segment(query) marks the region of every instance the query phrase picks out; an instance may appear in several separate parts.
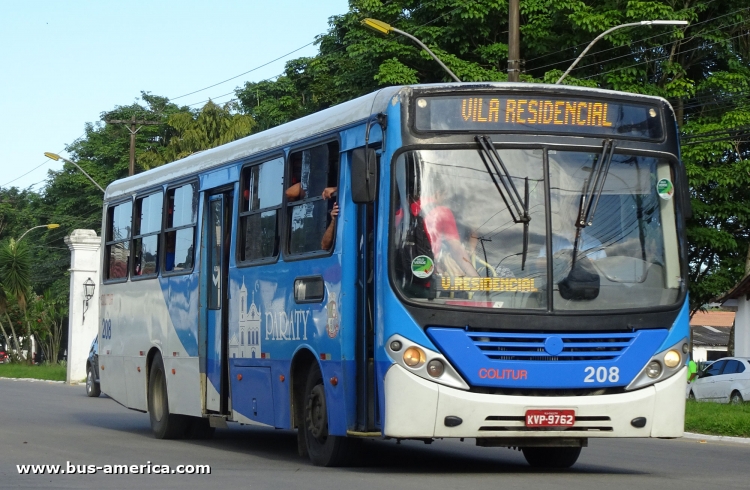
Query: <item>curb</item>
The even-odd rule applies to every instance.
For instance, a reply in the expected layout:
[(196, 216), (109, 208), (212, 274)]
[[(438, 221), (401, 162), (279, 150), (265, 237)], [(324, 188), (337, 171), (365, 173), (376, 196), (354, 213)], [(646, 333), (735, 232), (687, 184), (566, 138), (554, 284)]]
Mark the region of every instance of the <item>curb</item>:
[(55, 383), (64, 384), (65, 382), (64, 381), (46, 380), (31, 378), (18, 378), (0, 377), (0, 380), (24, 381), (34, 382), (38, 382)]
[(699, 440), (702, 442), (711, 441), (730, 442), (744, 444), (750, 444), (750, 438), (739, 437), (723, 436), (709, 435), (686, 432), (685, 431), (683, 437), (687, 439), (694, 439)]

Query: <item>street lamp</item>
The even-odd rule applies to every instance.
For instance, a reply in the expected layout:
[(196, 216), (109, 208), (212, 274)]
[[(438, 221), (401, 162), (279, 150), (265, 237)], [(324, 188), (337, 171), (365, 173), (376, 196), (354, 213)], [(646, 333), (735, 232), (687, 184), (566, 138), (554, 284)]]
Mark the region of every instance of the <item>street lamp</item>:
[(58, 224), (45, 224), (47, 225), (43, 225), (35, 226), (25, 231), (17, 241), (18, 244), (25, 236), (27, 234), (31, 231), (35, 229), (41, 228), (54, 229), (58, 228), (61, 226)]
[(668, 20), (652, 20), (650, 21), (644, 21), (622, 24), (611, 28), (605, 31), (595, 38), (584, 50), (571, 65), (563, 75), (557, 80), (556, 84), (560, 84), (563, 80), (578, 63), (581, 59), (596, 42), (608, 34), (615, 30), (626, 27), (648, 25), (688, 25), (688, 21)]
[(73, 165), (79, 170), (97, 187), (104, 193), (105, 191), (97, 182), (76, 163), (72, 161), (54, 153), (46, 152), (43, 154), (47, 157), (56, 161), (62, 160)]
[(414, 41), (430, 55), (456, 82), (462, 82), (437, 56), (423, 43), (415, 37), (386, 23), (376, 19), (366, 18), (360, 22), (365, 26), (384, 35), (388, 35), (391, 31), (402, 35)]
[(94, 295), (96, 285), (95, 284), (90, 277), (83, 283), (84, 291), (84, 298), (85, 296), (83, 313), (82, 322), (85, 322), (85, 315), (87, 310), (89, 306), (89, 302)]

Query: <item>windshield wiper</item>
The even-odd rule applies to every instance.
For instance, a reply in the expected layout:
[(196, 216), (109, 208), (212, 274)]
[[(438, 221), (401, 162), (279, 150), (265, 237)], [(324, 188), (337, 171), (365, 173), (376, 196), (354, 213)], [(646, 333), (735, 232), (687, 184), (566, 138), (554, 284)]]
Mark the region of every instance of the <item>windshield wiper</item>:
[(529, 190), (528, 177), (525, 178), (525, 188), (524, 197), (522, 198), (511, 177), (510, 173), (496, 150), (492, 141), (487, 135), (481, 136), (477, 135), (475, 138), (480, 147), (480, 155), (494, 184), (502, 198), (509, 212), (514, 223), (524, 223), (522, 262), (522, 270), (524, 270), (527, 256), (530, 215), (529, 214)]
[(608, 139), (603, 142), (602, 152), (598, 160), (593, 164), (588, 178), (584, 180), (579, 206), (578, 215), (575, 223), (576, 231), (575, 240), (573, 246), (572, 266), (574, 268), (577, 258), (582, 229), (592, 225), (595, 212), (603, 190), (606, 178), (608, 174), (616, 144), (613, 140)]

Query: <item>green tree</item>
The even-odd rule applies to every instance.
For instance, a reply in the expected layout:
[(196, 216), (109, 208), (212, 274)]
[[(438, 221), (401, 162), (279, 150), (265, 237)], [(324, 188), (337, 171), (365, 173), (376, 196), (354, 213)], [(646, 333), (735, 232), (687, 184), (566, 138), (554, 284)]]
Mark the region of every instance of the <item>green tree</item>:
[(51, 290), (46, 290), (43, 295), (35, 296), (29, 309), (30, 325), (33, 333), (40, 345), (47, 361), (54, 363), (58, 361), (65, 322), (68, 311), (68, 306), (67, 297), (64, 302), (55, 297)]
[[(658, 19), (690, 21), (689, 27), (647, 26), (618, 29), (599, 41), (563, 83), (661, 96), (672, 102), (685, 140), (682, 157), (688, 172), (694, 213), (688, 224), (691, 306), (692, 312), (730, 288), (743, 274), (745, 261), (750, 259), (748, 161), (748, 84), (750, 80), (750, 11), (745, 0), (689, 0), (685, 1), (605, 0), (521, 0), (521, 48), (525, 69), (521, 81), (554, 83), (590, 41), (606, 29), (625, 23)], [(351, 0), (348, 12), (331, 18), (329, 31), (318, 38), (319, 55), (287, 62), (285, 73), (274, 82), (247, 84), (236, 92), (243, 109), (264, 121), (261, 127), (279, 124), (390, 85), (449, 81), (447, 74), (411, 41), (396, 35), (384, 37), (365, 29), (360, 22), (365, 16), (383, 20), (422, 39), (463, 81), (505, 81), (508, 52), (508, 5), (506, 0)]]
[[(8, 298), (14, 300), (22, 313), (27, 332), (31, 330), (28, 327), (28, 318), (26, 314), (27, 301), (30, 290), (30, 252), (23, 242), (18, 242), (12, 239), (0, 244), (0, 291), (0, 309), (2, 309), (12, 334), (16, 354), (20, 354), (22, 347), (19, 343), (18, 336), (8, 309)], [(24, 335), (24, 344), (30, 354), (29, 335)], [(28, 355), (27, 359), (31, 362), (32, 355)]]
[(230, 142), (248, 135), (256, 123), (252, 116), (233, 112), (234, 105), (230, 103), (221, 107), (209, 100), (200, 111), (186, 111), (174, 112), (167, 117), (166, 122), (171, 131), (171, 136), (161, 151), (144, 152), (143, 156), (145, 160), (155, 166), (177, 160), (196, 152), (212, 148)]

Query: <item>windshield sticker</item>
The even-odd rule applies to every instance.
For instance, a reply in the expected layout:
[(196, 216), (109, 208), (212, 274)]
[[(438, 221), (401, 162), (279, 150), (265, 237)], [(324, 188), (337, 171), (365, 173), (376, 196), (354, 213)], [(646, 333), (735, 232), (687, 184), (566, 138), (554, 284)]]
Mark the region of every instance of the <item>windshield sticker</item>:
[(429, 257), (425, 255), (421, 255), (414, 258), (411, 264), (412, 274), (416, 277), (422, 279), (429, 278), (433, 274), (434, 270), (434, 265), (433, 260)]
[(666, 200), (671, 200), (673, 196), (674, 192), (674, 187), (671, 181), (667, 178), (663, 178), (658, 181), (656, 185), (658, 194), (661, 199)]

